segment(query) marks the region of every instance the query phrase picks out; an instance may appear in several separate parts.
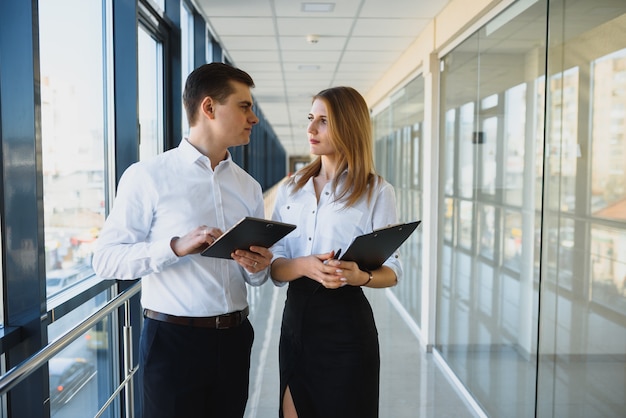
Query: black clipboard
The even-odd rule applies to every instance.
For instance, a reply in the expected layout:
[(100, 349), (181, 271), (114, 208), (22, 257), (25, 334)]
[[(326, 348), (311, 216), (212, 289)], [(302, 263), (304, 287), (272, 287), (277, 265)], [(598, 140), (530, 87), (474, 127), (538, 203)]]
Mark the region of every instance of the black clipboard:
[(349, 247), (340, 258), (342, 260), (356, 262), (361, 269), (369, 271), (378, 269), (409, 237), (422, 221), (413, 221), (413, 222), (398, 224), (378, 229), (370, 233), (355, 237)]
[(202, 256), (220, 258), (231, 259), (231, 253), (238, 249), (243, 249), (248, 250), (251, 245), (269, 248), (282, 238), (295, 229), (296, 225), (259, 218), (249, 217), (244, 217), (222, 235), (210, 246), (201, 253)]

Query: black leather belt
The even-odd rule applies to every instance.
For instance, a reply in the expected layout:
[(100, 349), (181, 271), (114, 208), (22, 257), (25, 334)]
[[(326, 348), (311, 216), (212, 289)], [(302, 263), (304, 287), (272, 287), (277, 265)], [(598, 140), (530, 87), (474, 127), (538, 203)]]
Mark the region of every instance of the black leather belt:
[(211, 328), (216, 329), (226, 329), (239, 326), (247, 317), (249, 313), (249, 309), (247, 306), (244, 310), (216, 316), (208, 317), (190, 317), (176, 316), (158, 312), (147, 309), (143, 310), (144, 317), (159, 321), (180, 325), (195, 327)]

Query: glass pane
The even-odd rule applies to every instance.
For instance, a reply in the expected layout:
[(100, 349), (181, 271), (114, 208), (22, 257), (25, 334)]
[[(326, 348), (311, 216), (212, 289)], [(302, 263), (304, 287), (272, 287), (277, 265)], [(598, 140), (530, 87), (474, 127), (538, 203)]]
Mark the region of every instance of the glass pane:
[(504, 146), (504, 168), (505, 176), (504, 180), (505, 194), (504, 198), (507, 203), (518, 206), (522, 206), (523, 196), (523, 177), (525, 165), (526, 121), (526, 97), (527, 91), (526, 84), (521, 84), (506, 90), (505, 97), (505, 121), (506, 125), (505, 129)]
[(494, 260), (495, 237), (496, 217), (496, 211), (494, 207), (490, 205), (481, 205), (480, 208), (480, 255), (490, 260)]
[(373, 133), (376, 150), (374, 157), (377, 171), (385, 176), (389, 180), (388, 176), (389, 172), (388, 165), (388, 155), (390, 151), (387, 145), (388, 136), (391, 134), (390, 127), (391, 114), (389, 106), (381, 111), (372, 118), (373, 128)]
[(549, 124), (549, 134), (553, 140), (549, 142), (548, 155), (548, 164), (550, 168), (547, 185), (549, 194), (553, 196), (559, 196), (559, 199), (549, 199), (548, 203), (551, 209), (569, 211), (573, 212), (575, 208), (575, 192), (577, 163), (580, 156), (578, 140), (578, 98), (579, 68), (571, 68), (564, 72), (553, 75), (550, 79), (548, 96), (549, 100), (550, 113), (553, 117)]
[(445, 114), (445, 157), (444, 192), (446, 196), (452, 196), (455, 192), (455, 180), (454, 171), (456, 166), (455, 161), (456, 150), (455, 139), (457, 134), (456, 129), (456, 109), (450, 109)]
[[(441, 74), (441, 113), (446, 119), (441, 125), (441, 137), (445, 139), (445, 150), (442, 156), (446, 213), (451, 207), (456, 221), (443, 221), (439, 236), (441, 282), (438, 288), (435, 346), (455, 374), (488, 416), (535, 417), (537, 331), (539, 262), (535, 264), (537, 227), (541, 222), (542, 213), (534, 208), (542, 208), (543, 185), (541, 178), (543, 164), (543, 132), (544, 94), (540, 91), (545, 69), (545, 52), (547, 0), (517, 2), (493, 19), (444, 57), (444, 68)], [(456, 240), (448, 239), (451, 229), (456, 235)]]
[(458, 225), (459, 225), (458, 232), (458, 245), (468, 250), (472, 250), (472, 238), (474, 230), (473, 228), (474, 224), (474, 215), (473, 210), (474, 204), (470, 201), (463, 200), (459, 202)]
[(475, 118), (474, 109), (474, 103), (467, 103), (460, 107), (460, 124), (459, 129), (458, 154), (458, 192), (460, 196), (469, 198), (473, 197), (474, 189), (475, 163), (474, 165), (475, 155), (474, 136), (475, 132), (474, 123)]
[[(117, 380), (113, 363), (114, 356), (111, 327), (113, 317), (109, 316), (76, 340), (49, 361), (50, 404), (51, 416), (57, 418), (62, 418), (94, 416), (105, 403), (113, 391), (114, 381)], [(107, 291), (102, 293), (51, 324), (48, 328), (49, 341), (54, 341), (105, 304)], [(107, 414), (103, 416), (113, 416)]]
[(593, 216), (624, 221), (626, 220), (626, 47), (593, 61), (591, 70), (593, 79), (592, 136), (592, 149), (591, 211)]
[(481, 160), (480, 164), (481, 186), (481, 192), (492, 195), (495, 194), (497, 184), (498, 170), (497, 140), (498, 136), (498, 121), (497, 117), (490, 117), (483, 120), (478, 152), (480, 153)]
[(522, 246), (523, 236), (522, 213), (518, 211), (505, 211), (504, 219), (503, 248), (504, 265), (516, 271), (521, 271), (522, 263)]
[(412, 183), (411, 185), (413, 189), (421, 188), (421, 169), (422, 165), (421, 156), (421, 149), (422, 137), (420, 126), (421, 128), (421, 123), (417, 122), (413, 124), (412, 135), (412, 144), (411, 148), (412, 160), (412, 168), (411, 172), (412, 176)]
[(547, 89), (548, 111), (546, 123), (547, 138), (546, 181), (543, 241), (540, 332), (537, 416), (622, 417), (625, 409), (624, 390), (626, 382), (626, 296), (623, 291), (626, 274), (626, 203), (625, 124), (623, 107), (626, 103), (626, 3), (607, 0), (597, 0), (592, 3), (550, 2), (550, 40)]
[(205, 27), (206, 38), (205, 43), (206, 43), (205, 58), (205, 62), (209, 63), (214, 61), (213, 60), (213, 41), (211, 37), (209, 36), (209, 32), (208, 28)]
[[(405, 85), (391, 98), (389, 107), (374, 116), (374, 132), (377, 144), (385, 144), (383, 151), (377, 146), (376, 161), (377, 171), (394, 186), (400, 221), (409, 221), (420, 219), (422, 213), (421, 167), (421, 146), (420, 127), (424, 120), (424, 79), (418, 76)], [(391, 289), (419, 325), (421, 321), (421, 291), (422, 287), (421, 262), (421, 234), (413, 234), (400, 249), (405, 275), (398, 285)]]
[(591, 260), (592, 300), (600, 305), (621, 315), (626, 315), (626, 260), (620, 256), (626, 249), (626, 230), (596, 226), (591, 230)]
[(487, 97), (481, 100), (481, 110), (485, 110), (493, 108), (498, 105), (498, 97), (497, 93)]
[(105, 159), (104, 104), (103, 37), (104, 33), (101, 0), (49, 0), (39, 2), (41, 83), (42, 155), (44, 206), (44, 227), (46, 250), (47, 291), (50, 296), (75, 285), (94, 273), (91, 267), (92, 245), (104, 220), (104, 163)]
[[(109, 315), (59, 353), (48, 362), (50, 385), (50, 411), (52, 417), (63, 418), (90, 416), (95, 416), (98, 411), (105, 403), (113, 391), (114, 381), (117, 380), (113, 361), (115, 357), (113, 347), (112, 317)], [(48, 328), (48, 335), (51, 341), (56, 339), (74, 327), (81, 321), (93, 313), (106, 302), (106, 291), (80, 306), (69, 314), (51, 324)], [(102, 416), (114, 416), (106, 413)]]
[[(399, 186), (406, 189), (410, 188), (413, 176), (412, 161), (413, 163), (412, 154), (413, 146), (418, 147), (419, 143), (412, 138), (412, 125), (401, 128), (401, 141), (400, 148), (401, 152), (400, 159), (396, 161), (396, 165), (399, 169), (399, 180), (400, 178)], [(404, 213), (408, 212), (406, 209)]]
[(140, 134), (140, 159), (144, 159), (158, 154), (163, 151), (164, 142), (163, 123), (163, 71), (162, 44), (152, 37), (140, 26), (138, 30), (138, 98)]
[[(193, 15), (184, 1), (181, 1), (181, 25), (180, 29), (181, 33), (181, 62), (182, 88), (184, 89), (186, 80), (189, 74), (194, 68), (194, 22)], [(186, 115), (183, 109), (182, 116), (182, 135), (183, 137), (187, 136), (189, 127)]]
[(535, 129), (534, 130), (535, 139), (534, 148), (534, 181), (533, 196), (536, 210), (541, 211), (543, 202), (542, 198), (544, 191), (544, 152), (546, 144), (544, 132), (545, 122), (545, 110), (542, 104), (546, 102), (545, 93), (546, 87), (545, 76), (541, 76), (536, 78), (532, 85), (535, 90), (533, 106), (534, 110)]
[(453, 216), (454, 212), (454, 200), (450, 198), (444, 198), (444, 217), (443, 236), (444, 240), (448, 241), (449, 243), (452, 242), (453, 236), (453, 230), (454, 226), (453, 222), (454, 220)]

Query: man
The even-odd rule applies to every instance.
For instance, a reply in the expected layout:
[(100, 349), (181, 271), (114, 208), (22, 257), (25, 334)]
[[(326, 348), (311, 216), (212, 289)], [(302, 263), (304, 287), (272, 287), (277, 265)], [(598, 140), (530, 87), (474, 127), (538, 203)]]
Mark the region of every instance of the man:
[(265, 217), (261, 186), (253, 178), (233, 162), (227, 148), (249, 143), (252, 126), (259, 122), (252, 110), (251, 87), (255, 86), (250, 76), (243, 71), (222, 63), (211, 63), (199, 67), (187, 77), (183, 99), (190, 127), (188, 138), (183, 139), (178, 147), (148, 160), (135, 163), (127, 169), (120, 180), (114, 205), (99, 236), (93, 259), (94, 271), (103, 278), (128, 279), (142, 278), (142, 303), (145, 318), (140, 345), (140, 371), (143, 390), (143, 414), (145, 418), (172, 417), (243, 417), (248, 395), (249, 372), (253, 330), (248, 318), (246, 283), (257, 286), (267, 281), (272, 252), (265, 248), (252, 246), (249, 250), (237, 250), (230, 260), (206, 257), (198, 254), (244, 216)]

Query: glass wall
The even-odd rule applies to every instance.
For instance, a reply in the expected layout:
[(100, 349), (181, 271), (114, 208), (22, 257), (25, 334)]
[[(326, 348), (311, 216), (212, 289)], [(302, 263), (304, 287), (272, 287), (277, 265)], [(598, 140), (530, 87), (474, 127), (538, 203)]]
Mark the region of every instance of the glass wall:
[[(105, 62), (107, 40), (106, 19), (107, 2), (101, 0), (51, 0), (39, 2), (39, 30), (41, 85), (41, 119), (44, 220), (46, 274), (48, 309), (54, 309), (61, 302), (85, 289), (86, 280), (94, 275), (91, 265), (92, 247), (104, 220), (105, 206), (105, 192), (106, 96), (107, 92)], [(52, 417), (94, 416), (113, 391), (115, 372), (113, 352), (103, 351), (112, 348), (107, 339), (90, 339), (97, 334), (92, 330), (48, 361), (49, 381), (49, 406)], [(106, 301), (110, 291), (106, 291), (57, 320), (53, 317), (48, 329), (48, 340), (52, 342), (68, 331)], [(67, 14), (67, 10), (72, 10), (70, 23)]]
[[(105, 105), (103, 1), (61, 0), (39, 1), (39, 41), (40, 45), (42, 162), (43, 177), (46, 278), (48, 296), (52, 296), (77, 284), (94, 273), (91, 267), (92, 246), (104, 221)], [(67, 20), (67, 10), (72, 10), (71, 25)]]
[(547, 79), (546, 152), (545, 164), (543, 249), (541, 271), (538, 416), (593, 416), (614, 417), (623, 416), (626, 409), (624, 390), (626, 386), (626, 23), (626, 3), (606, 0), (591, 2), (559, 1), (550, 1), (550, 27), (554, 28), (549, 39)]
[(439, 277), (437, 293), (436, 349), (486, 414), (495, 417), (619, 417), (626, 408), (624, 393), (626, 377), (626, 3), (608, 0), (590, 1), (519, 0), (442, 57), (440, 146), (444, 194), (439, 246)]
[[(406, 222), (421, 219), (423, 191), (422, 178), (422, 160), (424, 112), (424, 77), (418, 76), (403, 87), (392, 96), (388, 107), (373, 117), (375, 144), (375, 161), (377, 171), (394, 186), (397, 202), (400, 221)], [(421, 252), (422, 234), (415, 233), (399, 248), (403, 264), (404, 276), (397, 286), (393, 288), (394, 294), (417, 323), (421, 324), (421, 303), (422, 287)]]

